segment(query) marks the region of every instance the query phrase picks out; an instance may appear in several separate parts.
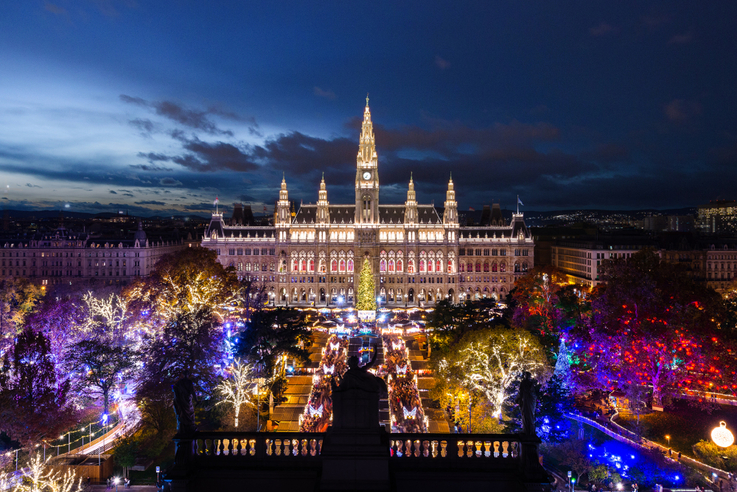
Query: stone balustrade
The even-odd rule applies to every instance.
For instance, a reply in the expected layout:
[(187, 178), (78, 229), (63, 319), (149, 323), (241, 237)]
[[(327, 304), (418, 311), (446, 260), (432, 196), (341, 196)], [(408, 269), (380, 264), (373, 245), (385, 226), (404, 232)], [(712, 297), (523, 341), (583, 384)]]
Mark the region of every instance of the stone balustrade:
[(259, 459), (296, 457), (309, 458), (319, 458), (323, 438), (323, 434), (291, 433), (223, 432), (197, 432), (192, 441), (192, 452), (195, 463), (201, 458), (208, 458), (215, 457), (225, 459), (255, 458)]

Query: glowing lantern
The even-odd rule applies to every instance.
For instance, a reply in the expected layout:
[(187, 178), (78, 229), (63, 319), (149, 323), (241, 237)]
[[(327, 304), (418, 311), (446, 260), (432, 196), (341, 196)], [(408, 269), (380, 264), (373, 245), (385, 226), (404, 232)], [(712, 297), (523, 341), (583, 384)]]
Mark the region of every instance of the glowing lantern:
[(734, 442), (734, 436), (731, 431), (726, 428), (726, 424), (724, 421), (720, 421), (719, 427), (714, 428), (711, 433), (712, 439), (716, 445), (725, 448), (731, 446)]

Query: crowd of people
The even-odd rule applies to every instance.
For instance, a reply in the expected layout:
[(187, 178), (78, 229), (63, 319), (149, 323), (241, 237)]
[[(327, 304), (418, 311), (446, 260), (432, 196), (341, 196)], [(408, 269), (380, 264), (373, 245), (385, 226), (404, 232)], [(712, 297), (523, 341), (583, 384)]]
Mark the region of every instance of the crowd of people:
[(403, 433), (427, 433), (427, 426), (415, 378), (416, 374), (413, 370), (409, 358), (409, 351), (401, 337), (394, 334), (382, 336), (385, 363), (384, 368), (386, 375), (390, 411), (392, 422), (392, 432)]
[(321, 361), (318, 369), (313, 377), (313, 385), (308, 401), (300, 420), (300, 432), (325, 432), (330, 424), (333, 408), (331, 394), (331, 380), (344, 374), (348, 368), (345, 361), (348, 348), (348, 340), (331, 334), (323, 351)]

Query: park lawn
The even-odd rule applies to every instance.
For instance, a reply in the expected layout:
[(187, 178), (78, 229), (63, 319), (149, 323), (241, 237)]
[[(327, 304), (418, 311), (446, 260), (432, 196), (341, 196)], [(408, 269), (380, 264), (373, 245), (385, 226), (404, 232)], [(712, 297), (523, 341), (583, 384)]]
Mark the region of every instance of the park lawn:
[[(664, 436), (671, 435), (670, 446), (675, 452), (680, 452), (684, 455), (694, 457), (692, 446), (702, 440), (710, 440), (711, 429), (718, 426), (720, 421), (725, 421), (728, 428), (734, 432), (737, 427), (737, 407), (720, 405), (710, 413), (690, 405), (686, 401), (676, 400), (673, 405), (666, 408), (664, 412), (655, 412), (640, 416), (640, 423), (643, 429), (643, 437), (668, 447), (668, 441)], [(620, 415), (615, 420), (621, 425), (634, 431), (636, 426), (636, 416), (631, 414)]]

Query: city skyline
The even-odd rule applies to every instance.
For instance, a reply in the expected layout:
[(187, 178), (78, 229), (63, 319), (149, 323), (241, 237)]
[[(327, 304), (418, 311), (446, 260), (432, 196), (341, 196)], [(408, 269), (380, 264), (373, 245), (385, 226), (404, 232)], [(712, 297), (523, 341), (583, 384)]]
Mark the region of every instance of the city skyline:
[(209, 212), (216, 197), (228, 208), (235, 200), (272, 211), (283, 173), (293, 200), (316, 203), (323, 171), (331, 203), (351, 203), (363, 101), (369, 91), (376, 136), (382, 203), (403, 203), (412, 172), (419, 202), (442, 204), (451, 169), (461, 210), (496, 202), (511, 210), (518, 194), (530, 210), (669, 208), (696, 206), (717, 198), (734, 199), (732, 183), (737, 179), (737, 123), (728, 109), (734, 105), (735, 69), (728, 64), (737, 45), (731, 22), (736, 6), (722, 1), (702, 7), (685, 3), (561, 7), (541, 3), (524, 7), (508, 2), (491, 5), (469, 2), (449, 7), (427, 4), (401, 7), (381, 2), (356, 8), (337, 3), (317, 7), (295, 3), (255, 7), (235, 3), (201, 6), (175, 3), (55, 1), (13, 4), (0, 22), (0, 59), (7, 75), (0, 82), (0, 170), (3, 208), (111, 212), (123, 209), (141, 215)]

